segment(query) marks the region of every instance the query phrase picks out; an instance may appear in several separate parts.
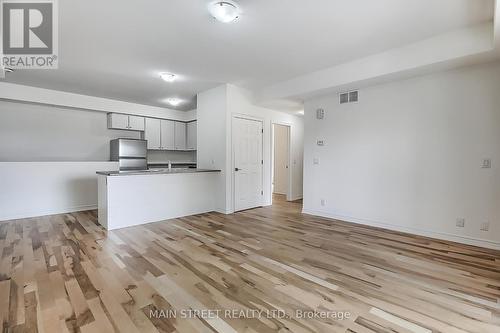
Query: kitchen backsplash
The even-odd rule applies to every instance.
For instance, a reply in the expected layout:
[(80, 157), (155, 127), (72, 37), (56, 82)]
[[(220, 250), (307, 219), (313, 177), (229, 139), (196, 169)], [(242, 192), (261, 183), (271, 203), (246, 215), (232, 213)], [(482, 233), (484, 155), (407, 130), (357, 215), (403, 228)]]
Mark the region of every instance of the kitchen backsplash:
[(173, 162), (191, 162), (196, 163), (196, 151), (160, 151), (148, 150), (148, 163), (167, 163), (169, 160)]

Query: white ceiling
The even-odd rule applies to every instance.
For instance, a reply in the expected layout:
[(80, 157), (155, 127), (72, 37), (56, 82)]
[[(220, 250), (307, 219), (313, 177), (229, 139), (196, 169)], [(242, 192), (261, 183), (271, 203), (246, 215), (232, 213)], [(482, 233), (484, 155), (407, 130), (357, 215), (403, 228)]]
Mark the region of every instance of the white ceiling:
[[(16, 83), (170, 108), (163, 100), (170, 97), (177, 97), (187, 100), (177, 109), (188, 110), (196, 107), (195, 97), (197, 93), (222, 83), (231, 83), (253, 90), (258, 90), (282, 81), (451, 31), (493, 20), (494, 0), (376, 0), (238, 0), (243, 12), (237, 23), (223, 24), (211, 18), (206, 10), (207, 0), (87, 0), (83, 1), (59, 1), (59, 70), (20, 70), (7, 75), (6, 82)], [(177, 73), (180, 79), (173, 83), (165, 83), (158, 78), (158, 73), (164, 71)]]

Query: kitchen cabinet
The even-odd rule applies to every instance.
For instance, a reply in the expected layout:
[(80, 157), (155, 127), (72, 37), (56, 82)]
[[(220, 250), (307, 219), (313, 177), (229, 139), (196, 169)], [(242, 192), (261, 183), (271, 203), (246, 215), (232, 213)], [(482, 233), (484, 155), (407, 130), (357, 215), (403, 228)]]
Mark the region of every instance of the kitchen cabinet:
[(169, 151), (178, 150), (182, 151), (191, 150), (196, 150), (196, 142), (197, 138), (196, 133), (196, 122), (192, 122), (188, 123), (170, 120), (151, 118), (145, 118), (144, 139), (148, 141), (147, 147), (151, 150), (171, 150)]
[(144, 139), (147, 140), (147, 148), (154, 150), (161, 150), (161, 119), (147, 118), (145, 120), (145, 128)]
[(108, 128), (111, 129), (134, 130), (135, 131), (145, 131), (145, 117), (127, 115), (123, 114), (113, 113), (108, 113)]
[(144, 131), (145, 129), (145, 117), (135, 116), (130, 115), (129, 118), (129, 130)]
[(196, 120), (191, 122), (187, 123), (187, 141), (186, 146), (187, 150), (196, 150), (197, 148), (197, 124)]
[(176, 122), (168, 120), (161, 120), (161, 135), (160, 133), (161, 139), (161, 149), (164, 150), (174, 150), (175, 148), (175, 126)]
[(175, 150), (186, 150), (186, 130), (187, 128), (186, 123), (182, 122), (175, 122)]

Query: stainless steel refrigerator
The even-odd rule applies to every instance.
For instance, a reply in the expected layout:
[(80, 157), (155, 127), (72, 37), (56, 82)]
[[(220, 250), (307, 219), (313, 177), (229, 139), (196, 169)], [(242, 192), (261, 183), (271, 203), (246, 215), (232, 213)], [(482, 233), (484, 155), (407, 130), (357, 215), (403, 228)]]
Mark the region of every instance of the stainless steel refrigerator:
[(139, 139), (121, 139), (110, 140), (110, 157), (111, 161), (118, 161), (119, 165), (120, 171), (147, 170), (148, 169), (147, 162), (147, 141)]

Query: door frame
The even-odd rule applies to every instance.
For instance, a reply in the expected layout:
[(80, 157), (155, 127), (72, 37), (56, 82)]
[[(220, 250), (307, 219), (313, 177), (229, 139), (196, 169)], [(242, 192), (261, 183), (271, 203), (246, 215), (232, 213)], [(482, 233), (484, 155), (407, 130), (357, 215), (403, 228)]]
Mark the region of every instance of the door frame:
[[(235, 193), (235, 155), (234, 142), (235, 144), (234, 135), (234, 119), (242, 119), (252, 121), (256, 121), (261, 123), (263, 132), (261, 134), (262, 140), (262, 158), (265, 162), (264, 153), (264, 119), (259, 117), (255, 117), (243, 114), (234, 113), (231, 118), (231, 193), (232, 191), (231, 200), (231, 212), (234, 213), (235, 211), (236, 191)], [(261, 188), (264, 192), (264, 163), (261, 163)], [(261, 207), (264, 203), (264, 194), (262, 193), (260, 200)]]
[(288, 163), (287, 177), (288, 181), (287, 183), (286, 200), (291, 202), (292, 198), (292, 160), (291, 156), (292, 156), (291, 150), (292, 146), (291, 144), (292, 132), (292, 125), (291, 123), (275, 121), (271, 121), (271, 167), (271, 179), (270, 186), (271, 204), (273, 200), (274, 165), (275, 163), (274, 159), (275, 151), (275, 144), (274, 140), (275, 136), (275, 125), (286, 126), (288, 129), (287, 141), (288, 153), (287, 159)]

